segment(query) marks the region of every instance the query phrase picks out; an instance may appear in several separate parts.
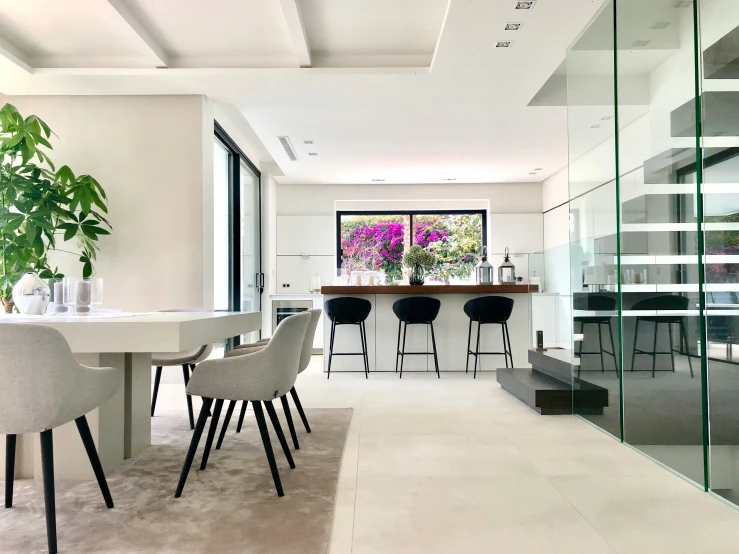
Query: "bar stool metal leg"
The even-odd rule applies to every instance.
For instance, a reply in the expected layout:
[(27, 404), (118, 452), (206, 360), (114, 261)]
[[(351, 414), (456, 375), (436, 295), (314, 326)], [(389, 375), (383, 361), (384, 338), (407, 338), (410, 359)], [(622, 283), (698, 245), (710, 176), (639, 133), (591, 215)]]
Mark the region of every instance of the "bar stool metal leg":
[(434, 361), (435, 365), (435, 369), (437, 374), (437, 378), (441, 379), (440, 378), (440, 372), (438, 360), (437, 350), (434, 331), (433, 322), (430, 322), (431, 335), (432, 341)]
[(334, 320), (332, 320), (330, 340), (330, 346), (329, 353), (328, 366), (327, 379), (331, 378), (330, 377), (331, 366), (333, 354), (334, 341), (336, 324)]
[(468, 373), (469, 361), (470, 354), (471, 338), (472, 322), (472, 318), (470, 318), (468, 330), (468, 341), (467, 345), (466, 366), (465, 373)]
[(673, 374), (675, 371), (674, 345), (673, 338), (672, 323), (668, 323), (669, 342), (671, 361)]
[(474, 368), (473, 379), (476, 379), (476, 375), (478, 363), (480, 348), (481, 323), (482, 322), (478, 321), (477, 336), (476, 342), (475, 361)]
[(404, 322), (403, 335), (403, 340), (401, 358), (400, 373), (399, 378), (403, 379), (402, 378), (404, 362), (405, 350), (406, 341), (407, 327), (407, 322)]
[(688, 339), (684, 324), (684, 320), (681, 318), (679, 325), (680, 325), (682, 337), (685, 343), (686, 355), (687, 356), (690, 370), (691, 378), (694, 378), (694, 375)]
[(655, 321), (654, 337), (653, 344), (653, 350), (652, 355), (653, 359), (652, 368), (652, 378), (656, 377), (656, 370), (657, 352), (658, 334), (659, 324)]
[(510, 359), (512, 369), (514, 367), (515, 367), (513, 360), (512, 353), (512, 349), (510, 339), (510, 332), (506, 322), (505, 321), (503, 325), (504, 327), (506, 336), (507, 336), (508, 351), (508, 355)]
[(609, 318), (608, 323), (608, 330), (609, 338), (612, 349), (617, 376), (617, 378), (621, 378), (620, 377), (619, 365), (612, 332), (611, 320)]
[(359, 325), (360, 329), (360, 333), (362, 341), (362, 352), (365, 369), (365, 378), (368, 379), (369, 371), (368, 348), (368, 344), (366, 334), (366, 329), (363, 321)]
[(398, 324), (398, 333), (396, 351), (396, 359), (395, 372), (398, 373), (398, 367), (400, 356), (400, 345), (401, 333), (402, 323), (399, 319)]
[(631, 372), (635, 371), (634, 370), (635, 358), (637, 348), (638, 334), (638, 329), (640, 318), (637, 317), (636, 319), (633, 345), (631, 365)]
[(600, 322), (597, 325), (598, 334), (599, 342), (599, 352), (600, 356), (602, 373), (606, 372), (605, 371), (604, 356), (602, 336), (602, 326)]
[(501, 329), (502, 339), (503, 350), (506, 367), (507, 368), (509, 367), (508, 362), (508, 356), (507, 349), (508, 351), (506, 340), (505, 325), (501, 325)]

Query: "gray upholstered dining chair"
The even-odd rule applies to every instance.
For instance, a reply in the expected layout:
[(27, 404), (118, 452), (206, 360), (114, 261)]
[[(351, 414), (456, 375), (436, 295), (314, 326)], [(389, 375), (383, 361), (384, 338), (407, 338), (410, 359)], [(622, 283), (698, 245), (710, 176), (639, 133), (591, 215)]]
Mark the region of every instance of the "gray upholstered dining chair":
[[(191, 372), (195, 370), (196, 365), (208, 358), (213, 349), (213, 345), (209, 344), (196, 348), (180, 352), (170, 353), (154, 353), (152, 356), (152, 365), (156, 367), (156, 372), (151, 407), (151, 416), (154, 416), (161, 377), (163, 367), (178, 366), (182, 366), (185, 387), (187, 387), (190, 377)], [(191, 397), (186, 395), (189, 420), (191, 429), (194, 429), (194, 417)], [(195, 308), (190, 308), (186, 309), (180, 309), (160, 310), (161, 313), (170, 312), (210, 312), (210, 310)]]
[[(311, 317), (302, 346), (298, 373), (302, 373), (310, 363), (313, 351), (313, 344), (317, 326), (323, 310), (315, 309), (308, 311)], [(286, 393), (280, 398), (291, 435), (295, 450), (300, 448)], [(230, 357), (255, 352), (263, 348), (269, 343), (269, 338), (268, 341), (238, 346), (229, 352), (226, 356)], [(228, 407), (225, 419), (217, 442), (216, 449), (220, 449), (236, 404), (233, 400)], [(312, 432), (294, 385), (290, 392), (299, 414), (307, 432)], [(238, 434), (241, 430), (248, 402), (243, 402), (236, 431)]]
[(213, 413), (200, 468), (205, 470), (224, 401), (251, 401), (278, 496), (284, 495), (282, 486), (263, 412), (263, 405), (268, 413), (290, 467), (295, 466), (272, 401), (288, 392), (294, 385), (297, 375), (303, 340), (310, 321), (310, 314), (304, 313), (287, 318), (277, 329), (272, 340), (266, 347), (255, 352), (238, 356), (204, 361), (193, 374), (187, 388), (187, 393), (203, 397), (203, 403), (186, 457), (175, 494), (176, 499), (181, 495), (212, 405)]
[(32, 324), (2, 323), (0, 327), (0, 427), (0, 434), (6, 434), (5, 508), (12, 508), (16, 445), (17, 435), (25, 433), (40, 433), (41, 454), (48, 546), (50, 553), (57, 553), (57, 547), (52, 429), (74, 420), (76, 424), (107, 507), (113, 509), (113, 502), (85, 415), (113, 397), (123, 380), (119, 370), (111, 368), (92, 368), (80, 365), (75, 359), (64, 337), (56, 330), (47, 326)]

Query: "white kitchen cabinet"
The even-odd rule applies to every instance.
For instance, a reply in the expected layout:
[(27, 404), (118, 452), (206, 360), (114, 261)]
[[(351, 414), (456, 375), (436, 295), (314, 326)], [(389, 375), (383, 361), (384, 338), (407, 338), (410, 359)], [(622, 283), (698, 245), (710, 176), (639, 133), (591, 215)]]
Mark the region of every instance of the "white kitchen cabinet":
[(276, 276), (277, 281), (276, 294), (306, 294), (310, 292), (312, 278), (316, 275), (320, 275), (321, 285), (333, 285), (336, 273), (335, 264), (335, 256), (283, 256), (277, 255)]
[(303, 255), (316, 256), (334, 256), (336, 251), (335, 236), (336, 219), (334, 215), (306, 216), (278, 216), (276, 224), (277, 234), (276, 241), (276, 252), (278, 256), (299, 256)]

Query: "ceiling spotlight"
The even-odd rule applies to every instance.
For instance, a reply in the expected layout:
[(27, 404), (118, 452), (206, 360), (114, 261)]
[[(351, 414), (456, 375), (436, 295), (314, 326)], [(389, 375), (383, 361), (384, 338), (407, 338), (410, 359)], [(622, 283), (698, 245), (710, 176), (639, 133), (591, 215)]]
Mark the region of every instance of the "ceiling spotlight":
[(508, 48), (512, 46), (513, 42), (511, 41), (497, 41), (496, 44), (496, 48)]
[(651, 41), (649, 40), (638, 40), (634, 42), (632, 46), (635, 47), (645, 47), (651, 43)]
[(536, 173), (534, 172), (530, 172), (529, 175), (536, 175)]
[(678, 0), (674, 3), (674, 7), (679, 8), (684, 8), (691, 7), (692, 5), (693, 0)]
[(521, 29), (523, 25), (523, 23), (506, 23), (505, 26), (504, 30), (507, 31), (517, 31)]
[(314, 141), (312, 140), (303, 140), (304, 144), (309, 145), (314, 144)]
[(443, 181), (456, 181), (456, 178), (444, 178)]
[(612, 116), (604, 116), (600, 119), (603, 121), (608, 121), (612, 119)]
[(533, 9), (536, 3), (536, 0), (530, 0), (528, 1), (517, 1), (515, 5), (515, 9), (520, 10), (526, 10)]
[(592, 127), (590, 128), (595, 129), (599, 128), (602, 126), (599, 124), (594, 124), (590, 126)]
[(541, 171), (544, 169), (542, 168), (535, 168), (535, 171)]
[(654, 29), (665, 29), (672, 23), (663, 21), (661, 22), (657, 22), (653, 24), (651, 28)]
[(372, 179), (372, 182), (383, 182), (386, 180), (383, 178), (375, 178), (377, 179)]
[(311, 152), (310, 151), (309, 156), (316, 156), (319, 154), (315, 152)]

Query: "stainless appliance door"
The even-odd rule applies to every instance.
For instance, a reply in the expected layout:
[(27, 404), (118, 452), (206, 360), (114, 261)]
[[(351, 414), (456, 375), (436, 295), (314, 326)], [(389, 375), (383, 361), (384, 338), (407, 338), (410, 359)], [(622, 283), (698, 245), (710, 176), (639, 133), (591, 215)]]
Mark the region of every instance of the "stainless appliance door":
[(310, 300), (273, 300), (272, 304), (273, 306), (272, 320), (273, 324), (272, 332), (274, 332), (279, 323), (286, 318), (297, 313), (305, 312), (312, 309), (314, 303)]

